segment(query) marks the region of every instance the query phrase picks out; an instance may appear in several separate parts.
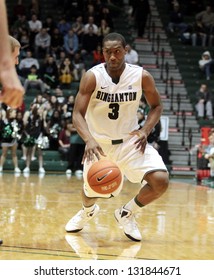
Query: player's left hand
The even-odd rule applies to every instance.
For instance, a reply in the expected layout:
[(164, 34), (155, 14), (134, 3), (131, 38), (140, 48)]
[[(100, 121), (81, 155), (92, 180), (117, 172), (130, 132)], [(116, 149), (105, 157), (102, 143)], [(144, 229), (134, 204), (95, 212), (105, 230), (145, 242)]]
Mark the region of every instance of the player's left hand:
[(147, 142), (147, 134), (141, 130), (135, 130), (131, 132), (130, 131), (130, 135), (139, 137), (137, 139), (134, 143), (135, 145), (136, 143), (136, 149), (140, 149), (142, 153), (144, 153)]

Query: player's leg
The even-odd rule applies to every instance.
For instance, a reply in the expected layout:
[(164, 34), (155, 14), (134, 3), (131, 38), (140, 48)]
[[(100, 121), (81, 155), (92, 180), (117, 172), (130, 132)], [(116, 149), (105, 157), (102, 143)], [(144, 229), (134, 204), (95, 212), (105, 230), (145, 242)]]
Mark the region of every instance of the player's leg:
[(144, 206), (150, 203), (160, 197), (166, 190), (168, 186), (168, 176), (167, 172), (163, 171), (150, 172), (145, 178), (147, 182), (140, 190), (138, 194), (132, 199), (122, 207), (116, 210), (115, 211), (115, 217), (118, 222), (123, 228), (125, 235), (130, 239), (134, 241), (140, 241), (142, 238), (141, 234), (138, 228), (134, 217), (134, 213), (140, 210)]
[(77, 232), (83, 229), (83, 228), (99, 211), (99, 206), (96, 204), (95, 203), (97, 199), (98, 198), (90, 198), (85, 195), (84, 190), (82, 190), (82, 209), (79, 211), (78, 211), (76, 215), (71, 218), (68, 222), (65, 227), (65, 230), (68, 232)]
[(132, 150), (128, 149), (126, 153), (126, 146), (129, 147), (124, 142), (123, 153), (124, 158), (128, 158), (126, 157), (129, 156), (129, 161), (124, 163), (125, 168), (124, 173), (129, 180), (134, 183), (142, 182), (141, 183), (142, 186), (137, 195), (134, 196), (130, 201), (120, 208), (115, 211), (115, 217), (118, 222), (123, 228), (125, 235), (129, 238), (134, 241), (140, 241), (142, 237), (134, 217), (136, 212), (140, 210), (144, 206), (150, 203), (154, 200), (161, 196), (166, 190), (168, 186), (168, 173), (165, 165), (161, 157), (158, 153), (152, 146), (147, 144), (144, 154), (133, 149)]

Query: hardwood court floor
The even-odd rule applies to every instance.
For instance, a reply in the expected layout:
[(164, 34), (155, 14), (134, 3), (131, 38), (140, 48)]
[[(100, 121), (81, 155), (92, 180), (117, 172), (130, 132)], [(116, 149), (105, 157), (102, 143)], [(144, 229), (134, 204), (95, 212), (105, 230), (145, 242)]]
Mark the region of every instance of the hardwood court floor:
[(143, 238), (142, 242), (135, 242), (128, 240), (114, 218), (114, 210), (122, 205), (137, 193), (139, 186), (126, 181), (122, 192), (119, 197), (105, 200), (98, 200), (101, 210), (99, 214), (80, 232), (75, 234), (67, 234), (64, 229), (65, 224), (81, 208), (80, 193), (82, 179), (74, 176), (69, 178), (64, 174), (46, 174), (43, 179), (36, 174), (31, 174), (27, 179), (21, 174), (18, 178), (11, 173), (3, 173), (0, 177), (0, 237), (4, 242), (0, 249), (0, 260), (91, 260), (95, 259), (102, 260), (130, 260), (134, 259), (155, 260), (214, 260), (214, 189), (207, 187), (171, 180), (169, 189), (160, 199), (145, 207), (136, 216)]

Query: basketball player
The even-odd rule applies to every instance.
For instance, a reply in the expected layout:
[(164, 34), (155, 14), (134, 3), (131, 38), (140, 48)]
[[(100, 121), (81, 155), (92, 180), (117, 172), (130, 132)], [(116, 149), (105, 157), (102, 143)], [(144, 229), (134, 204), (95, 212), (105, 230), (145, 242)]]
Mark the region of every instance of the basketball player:
[[(6, 9), (5, 1), (1, 0), (0, 3), (0, 82), (2, 86), (2, 91), (0, 91), (0, 102), (4, 102), (7, 105), (14, 108), (19, 107), (22, 103), (24, 91), (23, 87), (22, 87), (15, 70), (14, 64), (17, 64), (20, 46), (19, 42), (14, 38), (10, 37), (10, 40), (8, 40), (8, 25)], [(4, 242), (0, 239), (0, 245)], [(12, 57), (11, 54), (11, 48), (12, 50)]]
[[(120, 168), (123, 174), (133, 183), (141, 183), (142, 187), (138, 193), (136, 193), (132, 199), (120, 208), (115, 210), (115, 217), (117, 221), (123, 228), (125, 235), (133, 241), (140, 241), (142, 237), (134, 217), (134, 213), (161, 196), (167, 190), (168, 184), (168, 173), (165, 165), (161, 157), (155, 149), (147, 143), (147, 137), (158, 122), (163, 110), (159, 94), (155, 86), (154, 80), (150, 73), (138, 66), (125, 63), (126, 45), (125, 39), (121, 34), (115, 33), (110, 33), (103, 38), (103, 51), (105, 62), (98, 65), (88, 70), (81, 80), (79, 91), (76, 98), (73, 115), (73, 123), (82, 138), (86, 144), (85, 152), (83, 157), (84, 165), (84, 185), (82, 193), (83, 208), (69, 221), (65, 227), (67, 232), (77, 232), (83, 229), (86, 223), (96, 215), (99, 210), (99, 206), (95, 204), (98, 197), (108, 198), (119, 194), (122, 186), (113, 193), (109, 195), (100, 195), (94, 192), (87, 183), (87, 170), (95, 159), (97, 160), (104, 158), (114, 161)], [(142, 90), (150, 107), (148, 116), (142, 128), (138, 126), (137, 112), (142, 94)], [(147, 184), (142, 184), (143, 180)]]
[[(14, 65), (18, 63), (18, 58), (20, 46), (19, 42), (14, 38), (10, 38), (11, 48), (8, 40), (8, 26), (6, 8), (5, 1), (0, 0), (0, 5), (0, 82), (2, 86), (2, 91), (0, 91), (0, 102), (4, 102), (8, 106), (15, 108), (19, 107), (22, 103), (23, 98), (24, 90), (18, 78)], [(12, 58), (11, 55), (11, 50), (12, 48)]]

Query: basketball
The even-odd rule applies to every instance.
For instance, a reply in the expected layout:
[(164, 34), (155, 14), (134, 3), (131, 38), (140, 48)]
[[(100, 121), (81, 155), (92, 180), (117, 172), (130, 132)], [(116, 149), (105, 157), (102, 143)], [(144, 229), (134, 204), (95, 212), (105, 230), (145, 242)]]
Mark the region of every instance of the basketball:
[(93, 163), (89, 170), (88, 171), (87, 178), (89, 186), (96, 192), (102, 194), (109, 194), (115, 191), (120, 185), (122, 181), (122, 176), (121, 172), (119, 168), (116, 164), (109, 160), (100, 160), (97, 162)]

